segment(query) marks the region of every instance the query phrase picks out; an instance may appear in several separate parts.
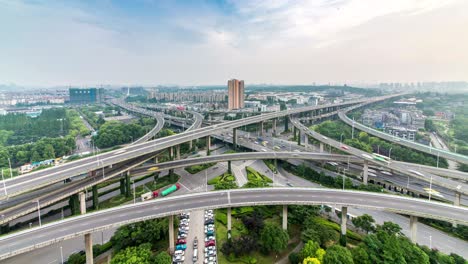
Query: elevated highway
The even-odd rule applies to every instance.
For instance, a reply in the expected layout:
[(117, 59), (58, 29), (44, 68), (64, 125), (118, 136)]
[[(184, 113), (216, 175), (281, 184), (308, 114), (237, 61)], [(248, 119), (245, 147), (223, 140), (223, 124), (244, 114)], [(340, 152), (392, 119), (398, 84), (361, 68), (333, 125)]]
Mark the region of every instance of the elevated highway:
[(388, 134), (384, 132), (373, 129), (363, 125), (363, 124), (354, 121), (345, 114), (361, 106), (356, 106), (343, 111), (339, 111), (338, 115), (341, 120), (347, 124), (359, 130), (393, 143), (422, 152), (436, 156), (439, 156), (451, 160), (466, 164), (468, 164), (468, 156), (463, 155), (452, 152), (442, 149), (424, 145), (419, 143), (407, 140)]
[(40, 227), (27, 230), (0, 237), (0, 260), (4, 259), (65, 240), (110, 228), (134, 222), (163, 217), (193, 210), (262, 205), (328, 205), (363, 208), (386, 211), (452, 222), (464, 225), (468, 224), (468, 208), (461, 207), (423, 200), (376, 193), (307, 188), (264, 188), (260, 189), (240, 189), (191, 194), (159, 199), (95, 212), (44, 225)]
[(104, 153), (92, 157), (86, 158), (71, 162), (55, 167), (31, 173), (11, 179), (6, 180), (0, 186), (3, 187), (3, 193), (0, 189), (0, 199), (5, 199), (9, 196), (16, 195), (22, 193), (64, 180), (70, 177), (93, 171), (142, 156), (155, 153), (161, 150), (213, 134), (219, 129), (233, 129), (250, 124), (261, 122), (266, 120), (303, 112), (316, 111), (320, 109), (335, 111), (340, 108), (364, 102), (374, 102), (386, 99), (400, 95), (391, 95), (382, 97), (352, 101), (344, 103), (307, 107), (267, 114), (255, 116), (225, 123), (197, 129), (184, 133), (133, 145), (117, 150)]

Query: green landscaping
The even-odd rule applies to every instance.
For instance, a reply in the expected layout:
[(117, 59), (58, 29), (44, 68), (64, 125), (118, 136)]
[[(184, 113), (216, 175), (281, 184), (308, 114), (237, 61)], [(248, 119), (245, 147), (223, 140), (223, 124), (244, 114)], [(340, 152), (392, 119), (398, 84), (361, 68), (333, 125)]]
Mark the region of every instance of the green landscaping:
[(234, 175), (226, 172), (226, 173), (223, 174), (209, 180), (208, 180), (207, 184), (210, 185), (214, 185), (216, 191), (217, 190), (228, 189), (232, 189), (237, 188), (236, 180)]
[(191, 174), (195, 174), (211, 167), (217, 164), (215, 163), (204, 163), (206, 164), (194, 165), (189, 167), (185, 167), (184, 169)]
[(247, 176), (248, 182), (242, 187), (247, 188), (264, 187), (269, 186), (270, 183), (274, 183), (271, 179), (252, 168), (248, 166), (246, 167), (245, 167), (247, 174)]

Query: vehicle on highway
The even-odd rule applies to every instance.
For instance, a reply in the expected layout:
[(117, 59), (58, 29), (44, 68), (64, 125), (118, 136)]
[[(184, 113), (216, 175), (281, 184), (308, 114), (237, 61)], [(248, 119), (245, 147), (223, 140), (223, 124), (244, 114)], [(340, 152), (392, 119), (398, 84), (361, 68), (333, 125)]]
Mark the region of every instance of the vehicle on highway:
[(205, 225), (212, 224), (214, 224), (214, 219), (209, 219), (205, 221)]
[(288, 182), (285, 184), (290, 187), (294, 187), (294, 185)]
[(278, 146), (275, 146), (274, 145), (273, 150), (277, 150), (275, 151), (282, 149)]
[(174, 255), (185, 255), (185, 251), (181, 250), (176, 250), (174, 253)]
[(267, 150), (266, 149), (262, 149), (263, 152), (267, 152)]
[(149, 168), (147, 171), (153, 172), (151, 171), (156, 171), (160, 168), (156, 166)]
[(169, 187), (162, 191), (161, 192), (161, 196), (163, 196), (163, 197), (168, 195), (180, 189), (180, 184), (178, 183), (175, 184)]
[(386, 171), (381, 171), (381, 173), (386, 175), (390, 176), (394, 175), (390, 172)]
[(173, 262), (178, 263), (183, 263), (185, 260), (185, 256), (183, 255), (174, 255), (173, 260)]
[(344, 145), (342, 145), (341, 148), (345, 150), (349, 150), (349, 147), (348, 147)]
[(373, 157), (371, 155), (363, 153), (362, 156), (369, 159), (373, 159)]
[(327, 140), (329, 139), (325, 136), (322, 136), (323, 139)]
[(423, 176), (425, 175), (420, 172), (410, 169), (408, 169), (408, 171), (417, 175), (421, 176), (425, 177)]

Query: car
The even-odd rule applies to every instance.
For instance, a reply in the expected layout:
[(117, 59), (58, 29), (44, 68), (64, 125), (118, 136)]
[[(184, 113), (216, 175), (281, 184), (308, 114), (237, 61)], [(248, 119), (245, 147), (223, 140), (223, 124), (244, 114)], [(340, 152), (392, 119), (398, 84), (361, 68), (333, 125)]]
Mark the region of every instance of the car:
[(186, 240), (184, 239), (178, 239), (176, 243), (177, 244), (186, 244)]
[(345, 150), (349, 150), (349, 147), (343, 145), (343, 146), (340, 147)]
[(215, 240), (211, 240), (206, 242), (205, 243), (205, 247), (214, 246), (215, 246), (216, 243)]
[(184, 262), (185, 258), (185, 256), (183, 255), (176, 255), (173, 257), (173, 261), (176, 262)]
[(187, 234), (183, 233), (181, 234), (179, 234), (177, 238), (178, 239), (180, 239), (187, 238)]
[(208, 263), (212, 262), (216, 260), (215, 257), (207, 257), (209, 258), (205, 258), (204, 263)]
[(205, 238), (205, 242), (212, 241), (216, 240), (215, 239), (215, 237), (213, 236), (209, 236)]
[(213, 236), (214, 234), (214, 230), (208, 230), (205, 232), (206, 236)]
[(263, 152), (267, 152), (267, 150), (266, 149), (262, 149)]
[(205, 225), (212, 224), (214, 224), (214, 219), (210, 218), (212, 219), (205, 220)]
[(294, 187), (294, 185), (288, 182), (288, 183), (285, 184), (290, 187)]
[(393, 174), (387, 171), (381, 171), (381, 173), (389, 176), (393, 176), (391, 175)]
[(187, 247), (186, 244), (180, 244), (176, 245), (176, 250), (186, 250)]
[(329, 139), (325, 136), (322, 136), (323, 139), (327, 140)]
[(369, 159), (373, 159), (373, 157), (367, 154), (363, 153), (362, 156)]
[(208, 250), (205, 254), (207, 254), (209, 256), (215, 256), (216, 255), (216, 251), (212, 250)]
[(302, 152), (300, 150), (296, 149), (294, 150), (292, 151), (294, 152)]
[(185, 251), (181, 250), (176, 250), (174, 253), (174, 255), (185, 255)]
[(216, 251), (216, 246), (207, 246), (209, 247), (205, 247), (204, 251), (207, 252), (211, 250)]
[(206, 224), (205, 227), (210, 228), (214, 228), (214, 224)]
[(198, 246), (198, 239), (199, 238), (195, 237), (193, 243), (193, 247), (196, 249)]

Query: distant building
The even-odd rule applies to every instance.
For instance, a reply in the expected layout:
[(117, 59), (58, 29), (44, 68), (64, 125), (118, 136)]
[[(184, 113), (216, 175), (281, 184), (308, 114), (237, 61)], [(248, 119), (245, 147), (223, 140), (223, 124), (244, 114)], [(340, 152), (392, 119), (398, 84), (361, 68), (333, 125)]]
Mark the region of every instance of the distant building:
[(230, 110), (235, 109), (239, 109), (244, 108), (244, 81), (242, 80), (240, 81), (236, 79), (233, 79), (228, 81), (228, 109)]
[(416, 137), (417, 131), (417, 130), (405, 128), (406, 127), (397, 127), (393, 126), (395, 127), (387, 127), (385, 128), (386, 132), (394, 136), (409, 140), (414, 141)]
[(72, 104), (85, 104), (100, 103), (103, 101), (104, 95), (104, 89), (100, 88), (88, 88), (84, 89), (76, 88), (70, 88), (69, 90), (70, 102)]

